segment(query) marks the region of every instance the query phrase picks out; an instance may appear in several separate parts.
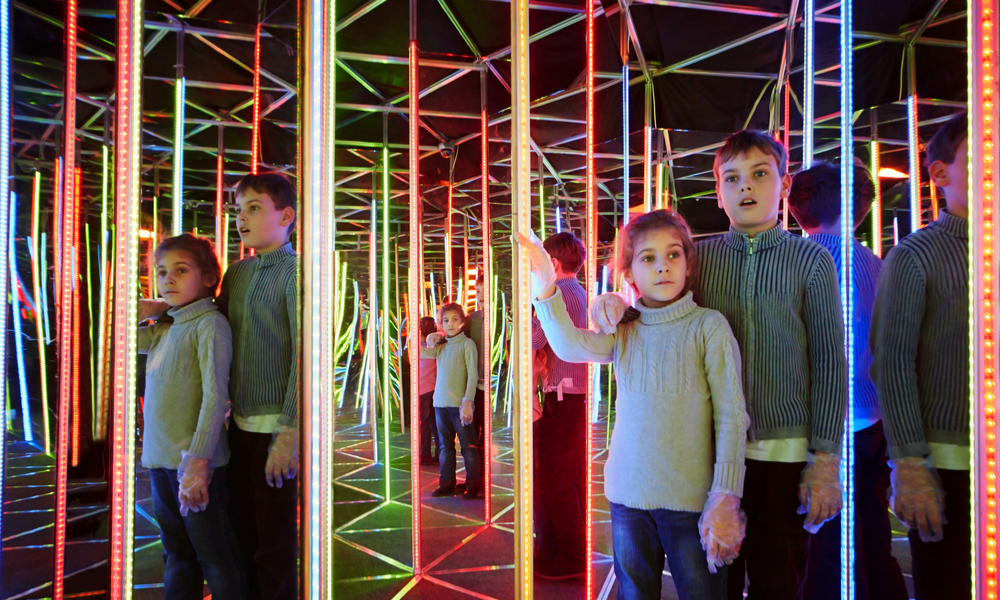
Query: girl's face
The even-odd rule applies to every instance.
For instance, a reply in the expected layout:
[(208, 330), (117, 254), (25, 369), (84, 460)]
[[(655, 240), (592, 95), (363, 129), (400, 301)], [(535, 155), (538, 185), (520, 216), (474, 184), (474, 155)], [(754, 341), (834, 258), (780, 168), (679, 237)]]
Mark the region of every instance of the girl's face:
[(448, 337), (452, 337), (461, 332), (464, 324), (464, 320), (460, 314), (449, 310), (442, 315), (442, 329)]
[(162, 254), (157, 267), (157, 278), (158, 288), (163, 299), (172, 307), (182, 307), (196, 301), (210, 296), (216, 282), (203, 274), (189, 253), (179, 250), (170, 250)]
[(688, 268), (682, 240), (673, 228), (665, 228), (648, 232), (636, 241), (635, 252), (630, 268), (624, 272), (625, 280), (636, 287), (646, 306), (652, 308), (659, 308), (667, 305), (678, 299), (683, 292), (688, 272)]

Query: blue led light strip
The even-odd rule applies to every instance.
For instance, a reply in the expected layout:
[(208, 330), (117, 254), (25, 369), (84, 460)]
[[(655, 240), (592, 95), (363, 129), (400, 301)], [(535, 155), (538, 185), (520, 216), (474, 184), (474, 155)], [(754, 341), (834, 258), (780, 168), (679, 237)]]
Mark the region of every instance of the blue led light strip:
[[(841, 114), (840, 124), (841, 144), (841, 240), (842, 246), (840, 288), (844, 317), (845, 345), (848, 378), (847, 393), (847, 408), (841, 464), (843, 507), (841, 515), (841, 592), (843, 600), (854, 599), (854, 491), (853, 478), (854, 452), (853, 442), (854, 394), (853, 268), (854, 225), (853, 220), (853, 127), (852, 0), (847, 0), (841, 4), (840, 58), (841, 62), (841, 84), (840, 88)], [(806, 122), (811, 124), (811, 116), (806, 116)], [(812, 2), (808, 0), (806, 6), (811, 6)], [(807, 68), (811, 70), (811, 60)]]
[[(0, 0), (0, 116), (0, 172), (0, 231), (7, 231), (8, 211), (2, 210), (3, 204), (9, 200), (9, 166), (11, 161), (10, 148), (10, 26), (10, 0)], [(0, 451), (0, 481), (4, 481), (6, 451)], [(0, 290), (7, 290), (7, 273), (5, 269), (0, 268)], [(6, 336), (2, 335), (0, 341), (0, 360), (6, 361)], [(3, 310), (0, 315), (0, 331), (7, 332), (7, 311)], [(0, 443), (6, 448), (6, 417), (0, 429)], [(7, 252), (6, 245), (0, 243), (0, 255)], [(2, 504), (3, 486), (0, 486), (0, 507)], [(0, 264), (5, 264), (6, 256), (0, 256)], [(2, 529), (3, 514), (0, 512), (0, 529)]]

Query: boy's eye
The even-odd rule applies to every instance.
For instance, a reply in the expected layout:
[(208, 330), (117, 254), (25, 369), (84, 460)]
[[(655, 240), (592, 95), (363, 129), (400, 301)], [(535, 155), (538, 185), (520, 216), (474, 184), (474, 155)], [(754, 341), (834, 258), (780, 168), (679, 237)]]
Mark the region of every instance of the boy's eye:
[(755, 172), (755, 176), (758, 177), (762, 177), (767, 175), (767, 171), (763, 170), (759, 170)]

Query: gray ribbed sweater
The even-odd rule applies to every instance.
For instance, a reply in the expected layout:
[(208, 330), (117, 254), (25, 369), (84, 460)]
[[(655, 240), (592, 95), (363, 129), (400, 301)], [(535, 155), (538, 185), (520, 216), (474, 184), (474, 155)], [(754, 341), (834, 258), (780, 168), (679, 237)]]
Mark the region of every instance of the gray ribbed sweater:
[(552, 298), (533, 303), (551, 348), (561, 359), (571, 362), (614, 362), (618, 388), (616, 419), (605, 470), (605, 494), (609, 501), (644, 510), (662, 509), (701, 512), (710, 491), (720, 491), (742, 497), (746, 438), (748, 423), (741, 383), (740, 352), (726, 319), (717, 312), (696, 306), (690, 293), (667, 307), (651, 309), (638, 302), (639, 320), (619, 325), (615, 334), (603, 334), (576, 327), (570, 318), (560, 289)]
[(231, 265), (223, 278), (218, 303), (224, 315), (228, 317), (233, 333), (233, 359), (230, 383), (230, 393), (235, 413), (242, 417), (279, 414), (278, 424), (298, 428), (298, 322), (297, 315), (299, 300), (298, 256), (289, 243), (276, 250), (246, 258)]
[(146, 382), (143, 411), (144, 431), (141, 462), (144, 467), (177, 469), (181, 461), (183, 449), (197, 458), (209, 458), (212, 468), (227, 465), (230, 454), (225, 434), (225, 417), (230, 407), (227, 387), (230, 367), (232, 342), (230, 326), (214, 304), (212, 298), (206, 298), (167, 312), (175, 321), (171, 324), (162, 323), (138, 329), (137, 342), (139, 352), (148, 354), (146, 369)]
[(420, 350), (420, 358), (436, 359), (436, 379), (433, 400), (434, 407), (460, 407), (463, 400), (474, 400), (478, 381), (478, 353), (475, 343), (462, 332), (447, 339), (447, 343), (429, 348), (422, 344)]
[(907, 237), (887, 255), (880, 277), (873, 318), (871, 343), (874, 358), (871, 374), (879, 393), (879, 401), (891, 457), (927, 456), (930, 452), (927, 442), (969, 446), (969, 322), (968, 221), (951, 215), (942, 209), (937, 220)]
[(695, 244), (702, 272), (695, 286), (696, 298), (702, 306), (721, 312), (727, 319), (738, 342), (742, 356), (746, 402), (751, 423), (750, 436), (751, 440), (809, 438), (811, 449), (839, 455), (843, 436), (847, 397), (847, 369), (844, 341), (843, 317), (835, 266), (829, 252), (813, 241), (786, 232), (778, 222), (774, 228), (750, 237), (731, 228), (727, 234)]

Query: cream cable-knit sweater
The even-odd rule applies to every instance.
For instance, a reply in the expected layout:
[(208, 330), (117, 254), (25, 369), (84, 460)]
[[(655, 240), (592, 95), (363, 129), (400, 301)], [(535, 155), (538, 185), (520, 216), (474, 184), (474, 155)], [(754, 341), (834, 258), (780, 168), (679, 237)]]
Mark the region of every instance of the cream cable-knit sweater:
[(696, 306), (690, 293), (665, 308), (649, 309), (640, 301), (635, 305), (641, 314), (639, 320), (619, 325), (616, 333), (609, 335), (576, 328), (569, 318), (560, 291), (551, 298), (533, 303), (552, 350), (564, 361), (614, 363), (618, 389), (616, 419), (605, 471), (605, 494), (609, 501), (641, 510), (665, 509), (702, 512), (710, 490), (742, 496), (746, 435), (749, 424), (742, 387), (740, 352), (728, 323), (720, 313)]

